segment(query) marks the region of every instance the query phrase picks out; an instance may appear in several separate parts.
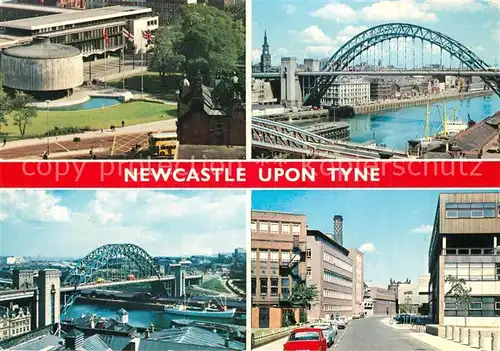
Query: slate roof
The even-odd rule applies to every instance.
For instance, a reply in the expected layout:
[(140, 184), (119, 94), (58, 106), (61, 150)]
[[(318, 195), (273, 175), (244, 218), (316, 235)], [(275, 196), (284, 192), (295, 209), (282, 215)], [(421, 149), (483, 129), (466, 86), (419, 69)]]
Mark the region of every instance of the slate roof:
[(468, 129), (456, 135), (453, 140), (461, 151), (479, 151), (495, 137), (498, 135), (498, 127), (500, 123), (500, 111), (499, 111)]

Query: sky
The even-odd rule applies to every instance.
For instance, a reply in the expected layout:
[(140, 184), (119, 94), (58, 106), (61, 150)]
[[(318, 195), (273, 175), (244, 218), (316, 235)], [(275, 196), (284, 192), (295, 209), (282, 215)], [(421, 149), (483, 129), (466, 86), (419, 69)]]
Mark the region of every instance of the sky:
[[(252, 56), (254, 62), (259, 62), (265, 29), (267, 33), (273, 65), (278, 65), (282, 56), (296, 57), (300, 62), (305, 58), (324, 58), (332, 56), (335, 51), (354, 36), (363, 31), (376, 25), (394, 22), (410, 23), (438, 31), (449, 36), (468, 47), (488, 64), (498, 66), (500, 59), (500, 0), (388, 0), (384, 1), (364, 0), (311, 1), (283, 0), (252, 0)], [(413, 49), (409, 40), (407, 59), (409, 65), (413, 65)], [(429, 45), (424, 45), (425, 61), (430, 60), (431, 50)], [(439, 50), (433, 49), (433, 63), (440, 63)], [(416, 56), (421, 57), (422, 50), (419, 39), (417, 43)], [(449, 65), (449, 54), (443, 54), (443, 64)], [(384, 64), (388, 64), (388, 57), (384, 57)], [(455, 68), (459, 61), (453, 60)], [(399, 46), (401, 52), (404, 46)], [(395, 41), (391, 45), (395, 48)]]
[(357, 248), (365, 254), (364, 271), (366, 281), (371, 281), (378, 286), (385, 287), (389, 284), (389, 279), (404, 280), (409, 277), (415, 283), (419, 275), (428, 273), (428, 252), (433, 224), (436, 212), (439, 191), (431, 190), (332, 190), (328, 191), (252, 191), (252, 210), (263, 210), (294, 213), (306, 215), (308, 228), (322, 231), (324, 233), (333, 233), (333, 215), (343, 215), (343, 242), (345, 248)]
[(236, 247), (244, 247), (246, 242), (246, 195), (244, 191), (184, 191), (114, 190), (89, 191), (85, 190), (57, 191), (29, 190), (0, 190), (0, 256), (11, 255), (37, 257), (54, 257), (81, 258), (99, 246), (114, 243), (131, 243), (140, 246), (153, 256), (176, 256), (198, 254), (206, 255), (233, 252)]

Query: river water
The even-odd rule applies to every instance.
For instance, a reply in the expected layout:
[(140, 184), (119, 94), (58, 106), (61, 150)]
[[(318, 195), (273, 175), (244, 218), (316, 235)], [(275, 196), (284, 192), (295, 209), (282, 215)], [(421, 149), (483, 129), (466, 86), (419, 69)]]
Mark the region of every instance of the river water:
[[(126, 309), (129, 314), (129, 324), (139, 328), (148, 328), (152, 322), (156, 329), (166, 329), (171, 327), (171, 320), (176, 319), (183, 319), (182, 316), (171, 316), (159, 311)], [(112, 318), (117, 319), (117, 312), (120, 308), (117, 306), (104, 306), (100, 305), (75, 303), (69, 308), (67, 316), (69, 318), (78, 318), (85, 314), (96, 314), (97, 317), (103, 317), (107, 319)], [(209, 320), (189, 317), (189, 319), (194, 320), (207, 321), (211, 322), (228, 324), (245, 325), (244, 319), (224, 319), (220, 318)]]
[[(423, 137), (425, 133), (425, 121), (426, 105), (389, 111), (383, 111), (372, 114), (363, 115), (359, 115), (347, 120), (349, 122), (351, 130), (351, 137), (354, 142), (366, 142), (374, 139), (379, 144), (384, 144), (391, 148), (405, 150), (407, 145), (407, 140), (419, 137)], [(500, 98), (495, 95), (491, 96), (449, 101), (446, 102), (446, 107), (448, 119), (452, 118), (454, 114), (453, 107), (456, 111), (456, 118), (467, 122), (469, 116), (477, 122), (487, 117), (500, 110)], [(443, 102), (430, 105), (429, 114), (429, 124), (430, 134), (433, 135), (442, 130)]]

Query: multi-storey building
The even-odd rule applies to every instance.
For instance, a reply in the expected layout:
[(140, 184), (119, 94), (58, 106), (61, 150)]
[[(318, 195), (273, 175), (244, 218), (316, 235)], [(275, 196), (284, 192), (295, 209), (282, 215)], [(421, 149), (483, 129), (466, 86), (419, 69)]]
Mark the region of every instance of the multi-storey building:
[(428, 289), (430, 276), (427, 274), (425, 274), (418, 277), (418, 283), (417, 288), (419, 308), (418, 312), (423, 315), (427, 315), (429, 312), (429, 307), (428, 309), (429, 301), (429, 294)]
[(342, 77), (336, 79), (332, 85), (328, 89), (322, 99), (322, 104), (329, 106), (354, 106), (370, 103), (370, 82), (364, 79), (348, 77)]
[(378, 287), (371, 283), (366, 283), (364, 295), (364, 311), (365, 315), (369, 316), (384, 315), (392, 315), (396, 313), (396, 296), (395, 291), (379, 287)]
[(364, 291), (364, 254), (357, 249), (349, 249), (349, 257), (352, 261), (352, 275), (353, 279), (352, 290), (352, 311), (353, 315), (359, 314), (363, 313)]
[(10, 308), (0, 307), (0, 340), (8, 339), (13, 337), (31, 331), (31, 314), (28, 307), (20, 307), (15, 305)]
[(308, 313), (308, 318), (313, 319), (324, 318), (328, 319), (338, 316), (352, 316), (353, 302), (353, 274), (352, 261), (349, 257), (349, 251), (336, 242), (329, 236), (317, 230), (307, 230), (307, 248), (306, 252), (307, 274), (307, 284), (316, 286), (318, 290), (318, 300)]
[(393, 97), (392, 92), (392, 82), (384, 79), (379, 78), (371, 79), (370, 86), (370, 97), (371, 101), (380, 101), (392, 98)]
[[(500, 234), (500, 193), (446, 193), (439, 195), (437, 208), (429, 251), (429, 271), (430, 275), (429, 290), (429, 302), (430, 314), (434, 321), (440, 325), (464, 325), (464, 318), (467, 314), (467, 324), (477, 326), (500, 326), (500, 247), (498, 241)], [(450, 295), (450, 284), (445, 281), (448, 276), (465, 279), (467, 287), (471, 289), (470, 294), (471, 298), (469, 307), (457, 302), (456, 298)]]
[(298, 310), (292, 308), (289, 299), (295, 285), (305, 282), (306, 276), (306, 266), (305, 257), (307, 237), (306, 220), (305, 215), (274, 212), (252, 211), (251, 226), (252, 233), (251, 270), (251, 278), (252, 310), (251, 314), (252, 328), (272, 328), (281, 327), (285, 312), (291, 318), (298, 322), (299, 318)]

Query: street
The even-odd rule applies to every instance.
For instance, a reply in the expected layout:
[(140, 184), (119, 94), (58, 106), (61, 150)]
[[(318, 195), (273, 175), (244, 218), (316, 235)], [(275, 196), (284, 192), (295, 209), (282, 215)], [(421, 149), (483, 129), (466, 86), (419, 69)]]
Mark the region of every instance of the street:
[[(407, 335), (408, 332), (395, 329), (382, 323), (380, 317), (369, 317), (364, 319), (352, 320), (345, 329), (339, 331), (335, 339), (335, 343), (328, 349), (338, 351), (367, 350), (374, 351), (381, 350), (416, 351), (430, 351), (434, 349), (413, 339)], [(267, 351), (282, 350), (283, 346), (288, 339), (285, 338), (258, 348), (259, 351)]]

